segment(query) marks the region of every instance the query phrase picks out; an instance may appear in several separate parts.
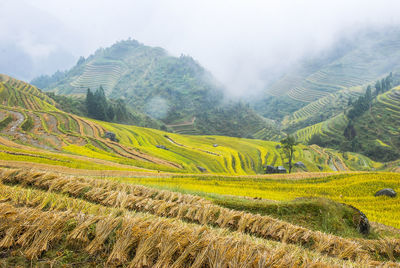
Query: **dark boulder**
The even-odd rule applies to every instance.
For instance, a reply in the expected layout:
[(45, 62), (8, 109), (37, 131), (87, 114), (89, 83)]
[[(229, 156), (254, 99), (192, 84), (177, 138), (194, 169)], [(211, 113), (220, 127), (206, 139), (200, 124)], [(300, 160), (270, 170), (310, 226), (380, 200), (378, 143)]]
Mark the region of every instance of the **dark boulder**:
[(349, 206), (351, 208), (356, 211), (356, 216), (352, 218), (355, 225), (356, 225), (359, 232), (364, 235), (368, 235), (370, 232), (370, 224), (368, 219), (365, 214), (358, 209), (350, 205), (346, 205)]
[(321, 172), (323, 169), (323, 167), (319, 165), (317, 165), (318, 168)]
[(376, 196), (386, 196), (393, 197), (393, 198), (397, 196), (397, 194), (393, 189), (389, 188), (385, 188), (385, 189), (380, 190), (373, 195)]
[(200, 170), (198, 171), (200, 171), (204, 173), (205, 172), (207, 172), (207, 169), (203, 167), (199, 166), (196, 167)]
[(275, 167), (270, 165), (266, 165), (265, 168), (266, 173), (276, 173), (277, 172)]
[(162, 145), (156, 145), (156, 147), (161, 149), (168, 150), (168, 148), (166, 146)]
[(112, 132), (105, 132), (105, 133), (104, 137), (110, 139), (112, 141), (116, 142), (120, 141), (116, 138), (116, 134)]
[(274, 147), (277, 149), (281, 149), (281, 144), (280, 146), (279, 144)]

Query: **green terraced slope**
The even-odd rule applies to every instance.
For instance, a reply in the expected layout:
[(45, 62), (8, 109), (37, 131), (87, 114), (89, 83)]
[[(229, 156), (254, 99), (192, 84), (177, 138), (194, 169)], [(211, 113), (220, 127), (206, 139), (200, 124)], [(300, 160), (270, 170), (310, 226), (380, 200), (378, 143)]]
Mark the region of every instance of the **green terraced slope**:
[(350, 45), (339, 53), (333, 50), (334, 56), (327, 58), (317, 58), (316, 61), (322, 61), (317, 68), (313, 68), (308, 64), (304, 64), (299, 68), (310, 69), (310, 71), (293, 71), (299, 73), (303, 74), (295, 79), (292, 78), (296, 75), (288, 75), (282, 78), (284, 80), (289, 78), (289, 82), (278, 81), (276, 85), (268, 92), (273, 95), (278, 95), (285, 94), (295, 100), (309, 103), (326, 96), (339, 90), (371, 83), (391, 71), (400, 67), (400, 31), (394, 29), (372, 34), (362, 34), (351, 41)]
[(341, 113), (348, 108), (349, 99), (354, 100), (358, 98), (361, 94), (360, 93), (361, 88), (360, 87), (356, 88), (352, 88), (338, 91), (339, 92), (332, 93), (309, 104), (298, 110), (291, 115), (284, 118), (283, 123), (283, 129), (287, 132), (292, 132), (296, 130), (321, 122), (333, 117)]
[[(42, 109), (39, 104), (35, 104), (39, 109), (29, 109), (29, 98), (25, 98), (22, 104), (4, 102), (12, 94), (20, 94), (27, 86), (22, 86), (24, 82), (11, 82), (15, 80), (10, 78), (4, 80), (0, 83), (1, 87), (0, 125), (4, 125), (0, 132), (0, 147), (1, 165), (10, 166), (28, 166), (71, 172), (78, 169), (81, 175), (84, 170), (90, 170), (106, 174), (112, 174), (121, 176), (139, 174), (157, 174), (176, 173), (180, 174), (195, 173), (240, 174), (263, 174), (263, 165), (286, 165), (287, 157), (277, 142), (218, 136), (195, 136), (175, 134), (153, 129), (97, 121), (66, 113), (59, 110), (50, 104)], [(384, 168), (383, 164), (369, 160), (360, 165), (358, 161), (362, 156), (352, 153), (350, 158), (344, 159), (336, 150), (328, 150), (315, 146), (308, 146), (300, 145), (296, 147), (295, 161), (302, 161), (306, 166), (308, 171), (356, 170), (361, 169)], [(119, 141), (115, 142), (105, 138), (105, 132), (114, 132)], [(32, 122), (29, 129), (22, 127), (27, 120)], [(17, 85), (8, 87), (8, 91), (4, 91), (5, 85)], [(40, 98), (35, 98), (36, 102), (41, 103)], [(305, 171), (296, 167), (295, 171)]]
[[(400, 155), (400, 87), (395, 87), (388, 91), (377, 96), (373, 101), (370, 109), (361, 116), (356, 118), (353, 123), (356, 134), (357, 146), (356, 151), (363, 153), (377, 161), (385, 161), (398, 159)], [(320, 136), (324, 145), (334, 148), (339, 148), (340, 144), (346, 140), (343, 135), (345, 129), (347, 125), (348, 121), (347, 117), (342, 113), (323, 122), (295, 131), (296, 139), (306, 144), (310, 139), (315, 134)]]
[[(282, 120), (284, 116), (291, 116), (293, 112), (293, 107), (297, 110), (321, 100), (322, 103), (326, 102), (333, 94), (369, 84), (374, 84), (376, 80), (380, 79), (400, 67), (400, 29), (390, 28), (377, 31), (366, 31), (356, 34), (350, 38), (342, 40), (335, 45), (328, 51), (324, 51), (313, 56), (306, 56), (303, 61), (294, 65), (279, 79), (266, 88), (265, 93), (265, 98), (259, 101), (254, 106), (259, 113), (265, 117), (273, 119)], [(273, 112), (274, 107), (269, 107), (273, 100), (286, 103), (286, 105), (280, 106), (282, 111), (278, 113)], [(300, 110), (294, 117), (302, 116)]]

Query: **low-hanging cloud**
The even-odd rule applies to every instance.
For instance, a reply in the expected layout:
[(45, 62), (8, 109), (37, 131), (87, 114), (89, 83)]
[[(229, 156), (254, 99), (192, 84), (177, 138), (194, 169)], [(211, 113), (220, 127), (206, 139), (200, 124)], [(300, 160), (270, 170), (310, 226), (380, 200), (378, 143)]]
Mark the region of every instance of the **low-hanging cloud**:
[[(104, 0), (90, 0), (80, 1), (62, 0), (54, 1), (50, 0), (20, 1), (5, 0), (0, 6), (3, 11), (0, 19), (1, 25), (6, 25), (0, 33), (0, 50), (13, 44), (30, 59), (31, 68), (37, 69), (24, 76), (31, 78), (39, 72), (50, 72), (71, 67), (72, 63), (81, 55), (86, 56), (92, 53), (99, 47), (107, 47), (116, 41), (131, 37), (145, 44), (163, 47), (174, 55), (189, 54), (209, 70), (225, 85), (232, 95), (240, 95), (259, 92), (273, 79), (298, 60), (306, 53), (314, 53), (328, 48), (340, 37), (344, 35), (350, 36), (358, 30), (367, 27), (382, 27), (399, 23), (400, 2), (395, 0), (366, 1), (358, 0), (339, 0), (329, 1), (307, 0), (275, 0), (267, 1), (259, 0), (239, 1), (205, 0), (201, 1), (175, 0), (141, 0), (137, 1), (121, 0), (108, 1)], [(46, 63), (46, 68), (41, 69), (40, 60)], [(0, 73), (7, 67), (0, 64)]]

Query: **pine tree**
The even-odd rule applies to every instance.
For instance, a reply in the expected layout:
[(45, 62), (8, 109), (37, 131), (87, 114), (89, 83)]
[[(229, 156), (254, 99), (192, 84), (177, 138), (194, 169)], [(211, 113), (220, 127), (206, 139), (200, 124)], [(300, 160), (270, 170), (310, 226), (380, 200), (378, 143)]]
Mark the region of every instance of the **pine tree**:
[(365, 98), (367, 102), (370, 102), (372, 100), (372, 96), (371, 87), (372, 86), (368, 85), (365, 95)]
[(380, 95), (379, 94), (381, 91), (381, 83), (378, 81), (380, 80), (376, 81), (375, 87), (376, 89), (376, 95)]
[(106, 115), (107, 113), (107, 99), (106, 99), (104, 90), (102, 86), (100, 86), (100, 88), (94, 93), (95, 105), (94, 118), (99, 120), (106, 121), (107, 117)]
[(86, 100), (86, 104), (87, 112), (89, 117), (94, 117), (95, 105), (95, 101), (94, 96), (89, 87), (87, 90)]
[(106, 121), (113, 121), (114, 117), (115, 117), (115, 113), (112, 105), (109, 105), (107, 111), (107, 118), (108, 120)]

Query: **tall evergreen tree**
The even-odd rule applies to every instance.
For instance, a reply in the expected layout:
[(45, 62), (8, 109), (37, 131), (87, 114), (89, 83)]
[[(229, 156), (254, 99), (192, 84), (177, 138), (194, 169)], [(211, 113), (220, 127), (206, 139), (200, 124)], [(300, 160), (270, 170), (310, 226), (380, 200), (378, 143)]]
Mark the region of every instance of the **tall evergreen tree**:
[(100, 86), (100, 88), (94, 93), (95, 105), (95, 109), (94, 114), (95, 114), (94, 118), (99, 120), (106, 121), (107, 119), (107, 99), (106, 99), (104, 90), (102, 86)]
[(377, 83), (375, 85), (376, 91), (376, 95), (379, 95), (381, 91), (381, 84), (379, 80), (375, 82)]
[(95, 113), (94, 114), (95, 108), (95, 99), (93, 94), (90, 89), (89, 87), (87, 90), (86, 100), (86, 104), (87, 112), (89, 117), (94, 117)]

